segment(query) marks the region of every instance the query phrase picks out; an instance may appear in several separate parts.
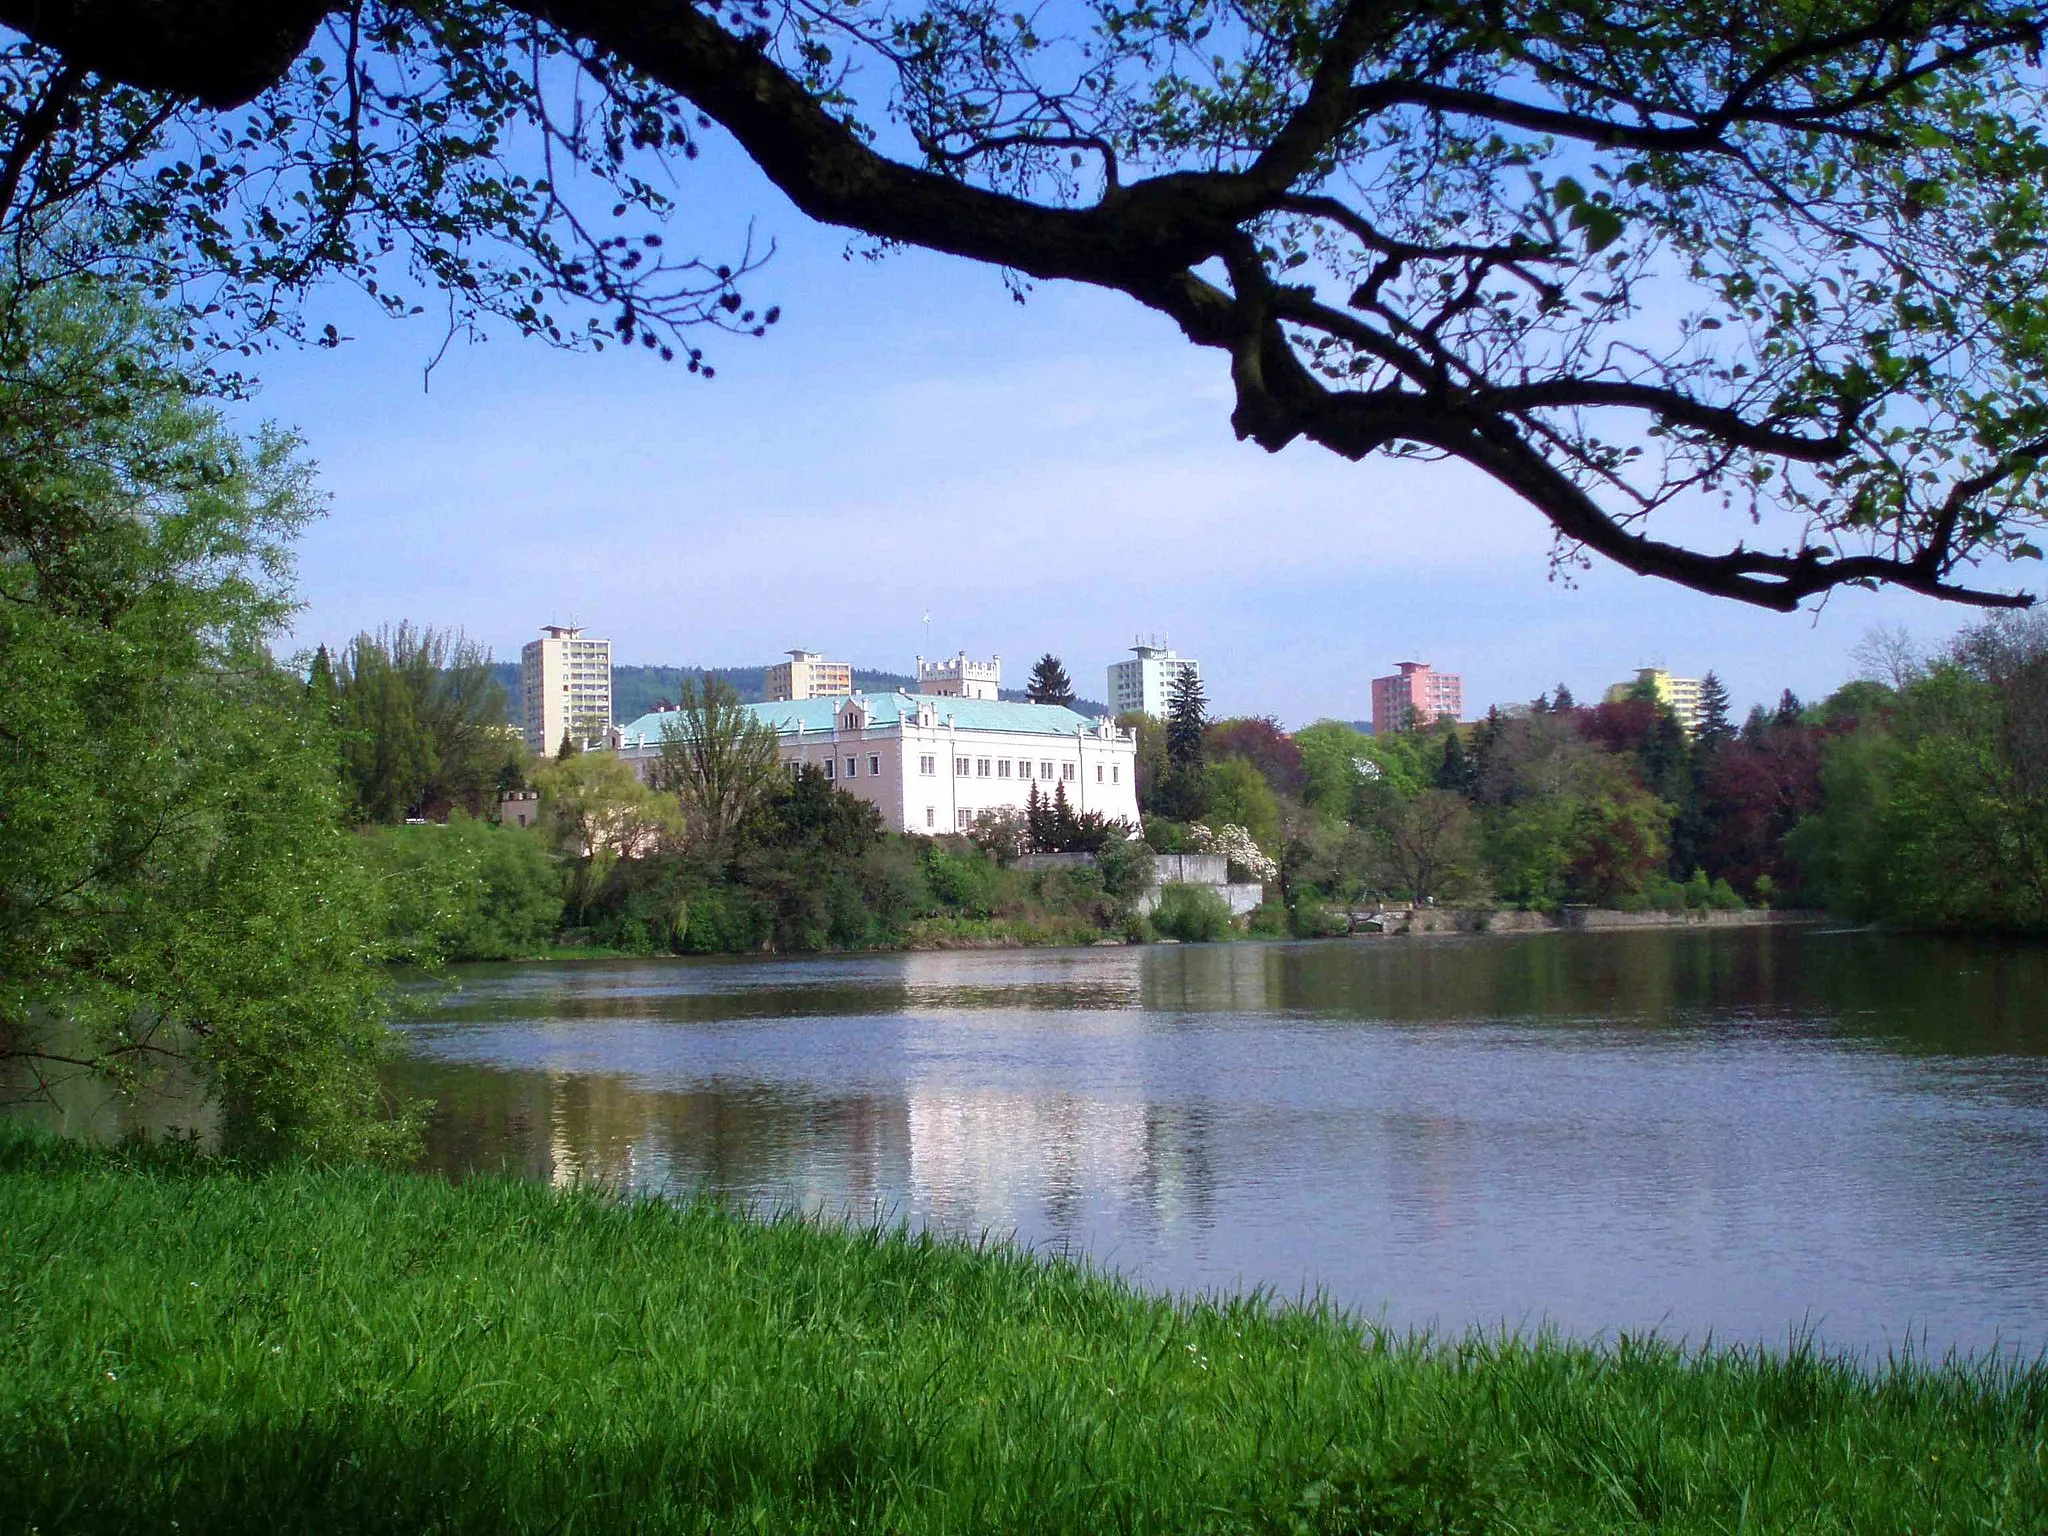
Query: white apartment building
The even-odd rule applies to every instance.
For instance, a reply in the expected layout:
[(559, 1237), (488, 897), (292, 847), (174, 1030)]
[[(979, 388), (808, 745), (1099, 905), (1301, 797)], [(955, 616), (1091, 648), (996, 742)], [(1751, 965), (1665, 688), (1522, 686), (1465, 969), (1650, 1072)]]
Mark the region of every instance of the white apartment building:
[(1200, 679), (1200, 663), (1194, 659), (1179, 657), (1165, 644), (1154, 641), (1133, 645), (1134, 658), (1111, 664), (1107, 671), (1109, 703), (1113, 715), (1138, 710), (1161, 720), (1168, 716), (1174, 684), (1181, 673), (1188, 672)]
[(820, 653), (797, 649), (788, 652), (790, 661), (767, 667), (764, 679), (764, 694), (769, 701), (797, 701), (848, 696), (852, 691), (852, 670), (849, 663), (826, 661)]
[[(784, 765), (814, 765), (838, 786), (878, 806), (890, 830), (927, 834), (966, 830), (985, 809), (1025, 810), (1032, 788), (1048, 799), (1062, 789), (1075, 813), (1096, 812), (1138, 828), (1134, 734), (1060, 706), (896, 692), (828, 700), (773, 701), (745, 706), (777, 731)], [(646, 715), (614, 733), (616, 748), (644, 778), (659, 752), (664, 730), (681, 719), (671, 711)]]
[(919, 694), (940, 697), (997, 700), (1000, 696), (1000, 656), (986, 662), (972, 661), (963, 650), (954, 657), (929, 662), (921, 656), (915, 659)]
[(603, 740), (612, 726), (612, 666), (609, 640), (585, 638), (581, 629), (573, 626), (545, 625), (540, 639), (526, 643), (521, 656), (522, 721), (525, 746), (537, 754), (554, 753), (566, 733), (585, 745)]

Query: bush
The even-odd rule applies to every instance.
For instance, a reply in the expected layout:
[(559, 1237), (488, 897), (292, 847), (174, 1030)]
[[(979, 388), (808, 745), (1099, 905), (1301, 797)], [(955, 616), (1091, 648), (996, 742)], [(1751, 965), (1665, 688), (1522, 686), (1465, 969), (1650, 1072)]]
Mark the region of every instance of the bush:
[(1147, 815), (1143, 819), (1143, 840), (1156, 854), (1175, 854), (1202, 851), (1193, 838), (1187, 825), (1166, 818)]
[(1096, 857), (1105, 893), (1115, 901), (1126, 904), (1136, 901), (1152, 884), (1156, 871), (1156, 858), (1152, 848), (1141, 839), (1113, 839), (1104, 845)]
[(563, 915), (562, 878), (537, 835), (522, 828), (503, 828), (456, 814), (447, 825), (410, 825), (380, 828), (362, 835), (362, 848), (383, 892), (385, 929), (393, 956), (419, 963), (516, 958), (537, 955), (552, 941)]
[(1268, 899), (1247, 916), (1247, 931), (1254, 936), (1266, 938), (1287, 937), (1291, 931), (1293, 915), (1282, 901)]
[(1001, 874), (993, 858), (962, 839), (933, 840), (923, 850), (925, 879), (932, 903), (966, 917), (985, 918), (993, 916)]
[(1215, 891), (1206, 886), (1169, 884), (1162, 888), (1159, 904), (1151, 916), (1152, 926), (1159, 935), (1189, 942), (1212, 942), (1226, 938), (1231, 931), (1232, 919), (1227, 902)]

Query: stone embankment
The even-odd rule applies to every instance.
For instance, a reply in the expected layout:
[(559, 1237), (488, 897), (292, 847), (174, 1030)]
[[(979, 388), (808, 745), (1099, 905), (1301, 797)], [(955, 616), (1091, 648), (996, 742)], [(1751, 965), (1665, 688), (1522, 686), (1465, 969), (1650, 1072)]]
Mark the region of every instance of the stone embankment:
[(1824, 913), (1753, 909), (1741, 911), (1632, 912), (1590, 908), (1567, 908), (1555, 913), (1488, 909), (1387, 907), (1357, 910), (1349, 914), (1352, 933), (1398, 935), (1473, 932), (1509, 933), (1664, 928), (1693, 928), (1807, 924), (1826, 920)]
[[(1134, 905), (1139, 912), (1148, 914), (1157, 907), (1163, 887), (1170, 884), (1195, 885), (1214, 890), (1229, 906), (1233, 916), (1243, 916), (1262, 904), (1264, 888), (1256, 882), (1230, 882), (1227, 858), (1218, 854), (1156, 855), (1153, 882)], [(1012, 867), (1025, 870), (1069, 869), (1092, 866), (1098, 861), (1089, 853), (1033, 853), (1016, 858)]]

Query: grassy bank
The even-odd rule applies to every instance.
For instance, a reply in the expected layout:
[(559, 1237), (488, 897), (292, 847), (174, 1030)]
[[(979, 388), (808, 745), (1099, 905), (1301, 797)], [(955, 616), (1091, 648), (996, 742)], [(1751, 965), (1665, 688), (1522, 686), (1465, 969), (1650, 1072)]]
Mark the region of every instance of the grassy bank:
[(2048, 1371), (1892, 1366), (1866, 1373), (1809, 1354), (1684, 1357), (1660, 1346), (1479, 1342), (1432, 1348), (1378, 1338), (1338, 1318), (1249, 1301), (1178, 1307), (1056, 1264), (881, 1233), (848, 1233), (483, 1180), (462, 1185), (361, 1170), (241, 1174), (168, 1155), (110, 1155), (0, 1131), (0, 1528), (43, 1531), (795, 1531), (1452, 1533), (1561, 1531), (2037, 1531), (2048, 1508)]

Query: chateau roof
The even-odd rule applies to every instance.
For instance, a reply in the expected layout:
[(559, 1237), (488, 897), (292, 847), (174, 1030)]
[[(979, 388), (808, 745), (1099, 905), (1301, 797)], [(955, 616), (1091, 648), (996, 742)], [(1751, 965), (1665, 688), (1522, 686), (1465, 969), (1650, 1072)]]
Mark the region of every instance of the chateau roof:
[[(1100, 722), (1064, 706), (890, 692), (859, 695), (872, 726), (890, 726), (915, 713), (919, 705), (929, 705), (942, 727), (949, 722), (961, 731), (992, 731), (1070, 737), (1077, 732), (1093, 733)], [(841, 696), (798, 701), (757, 702), (743, 706), (780, 734), (829, 733), (849, 698)], [(641, 717), (622, 727), (623, 745), (628, 748), (659, 745), (665, 722), (675, 717), (673, 712), (655, 712)]]

